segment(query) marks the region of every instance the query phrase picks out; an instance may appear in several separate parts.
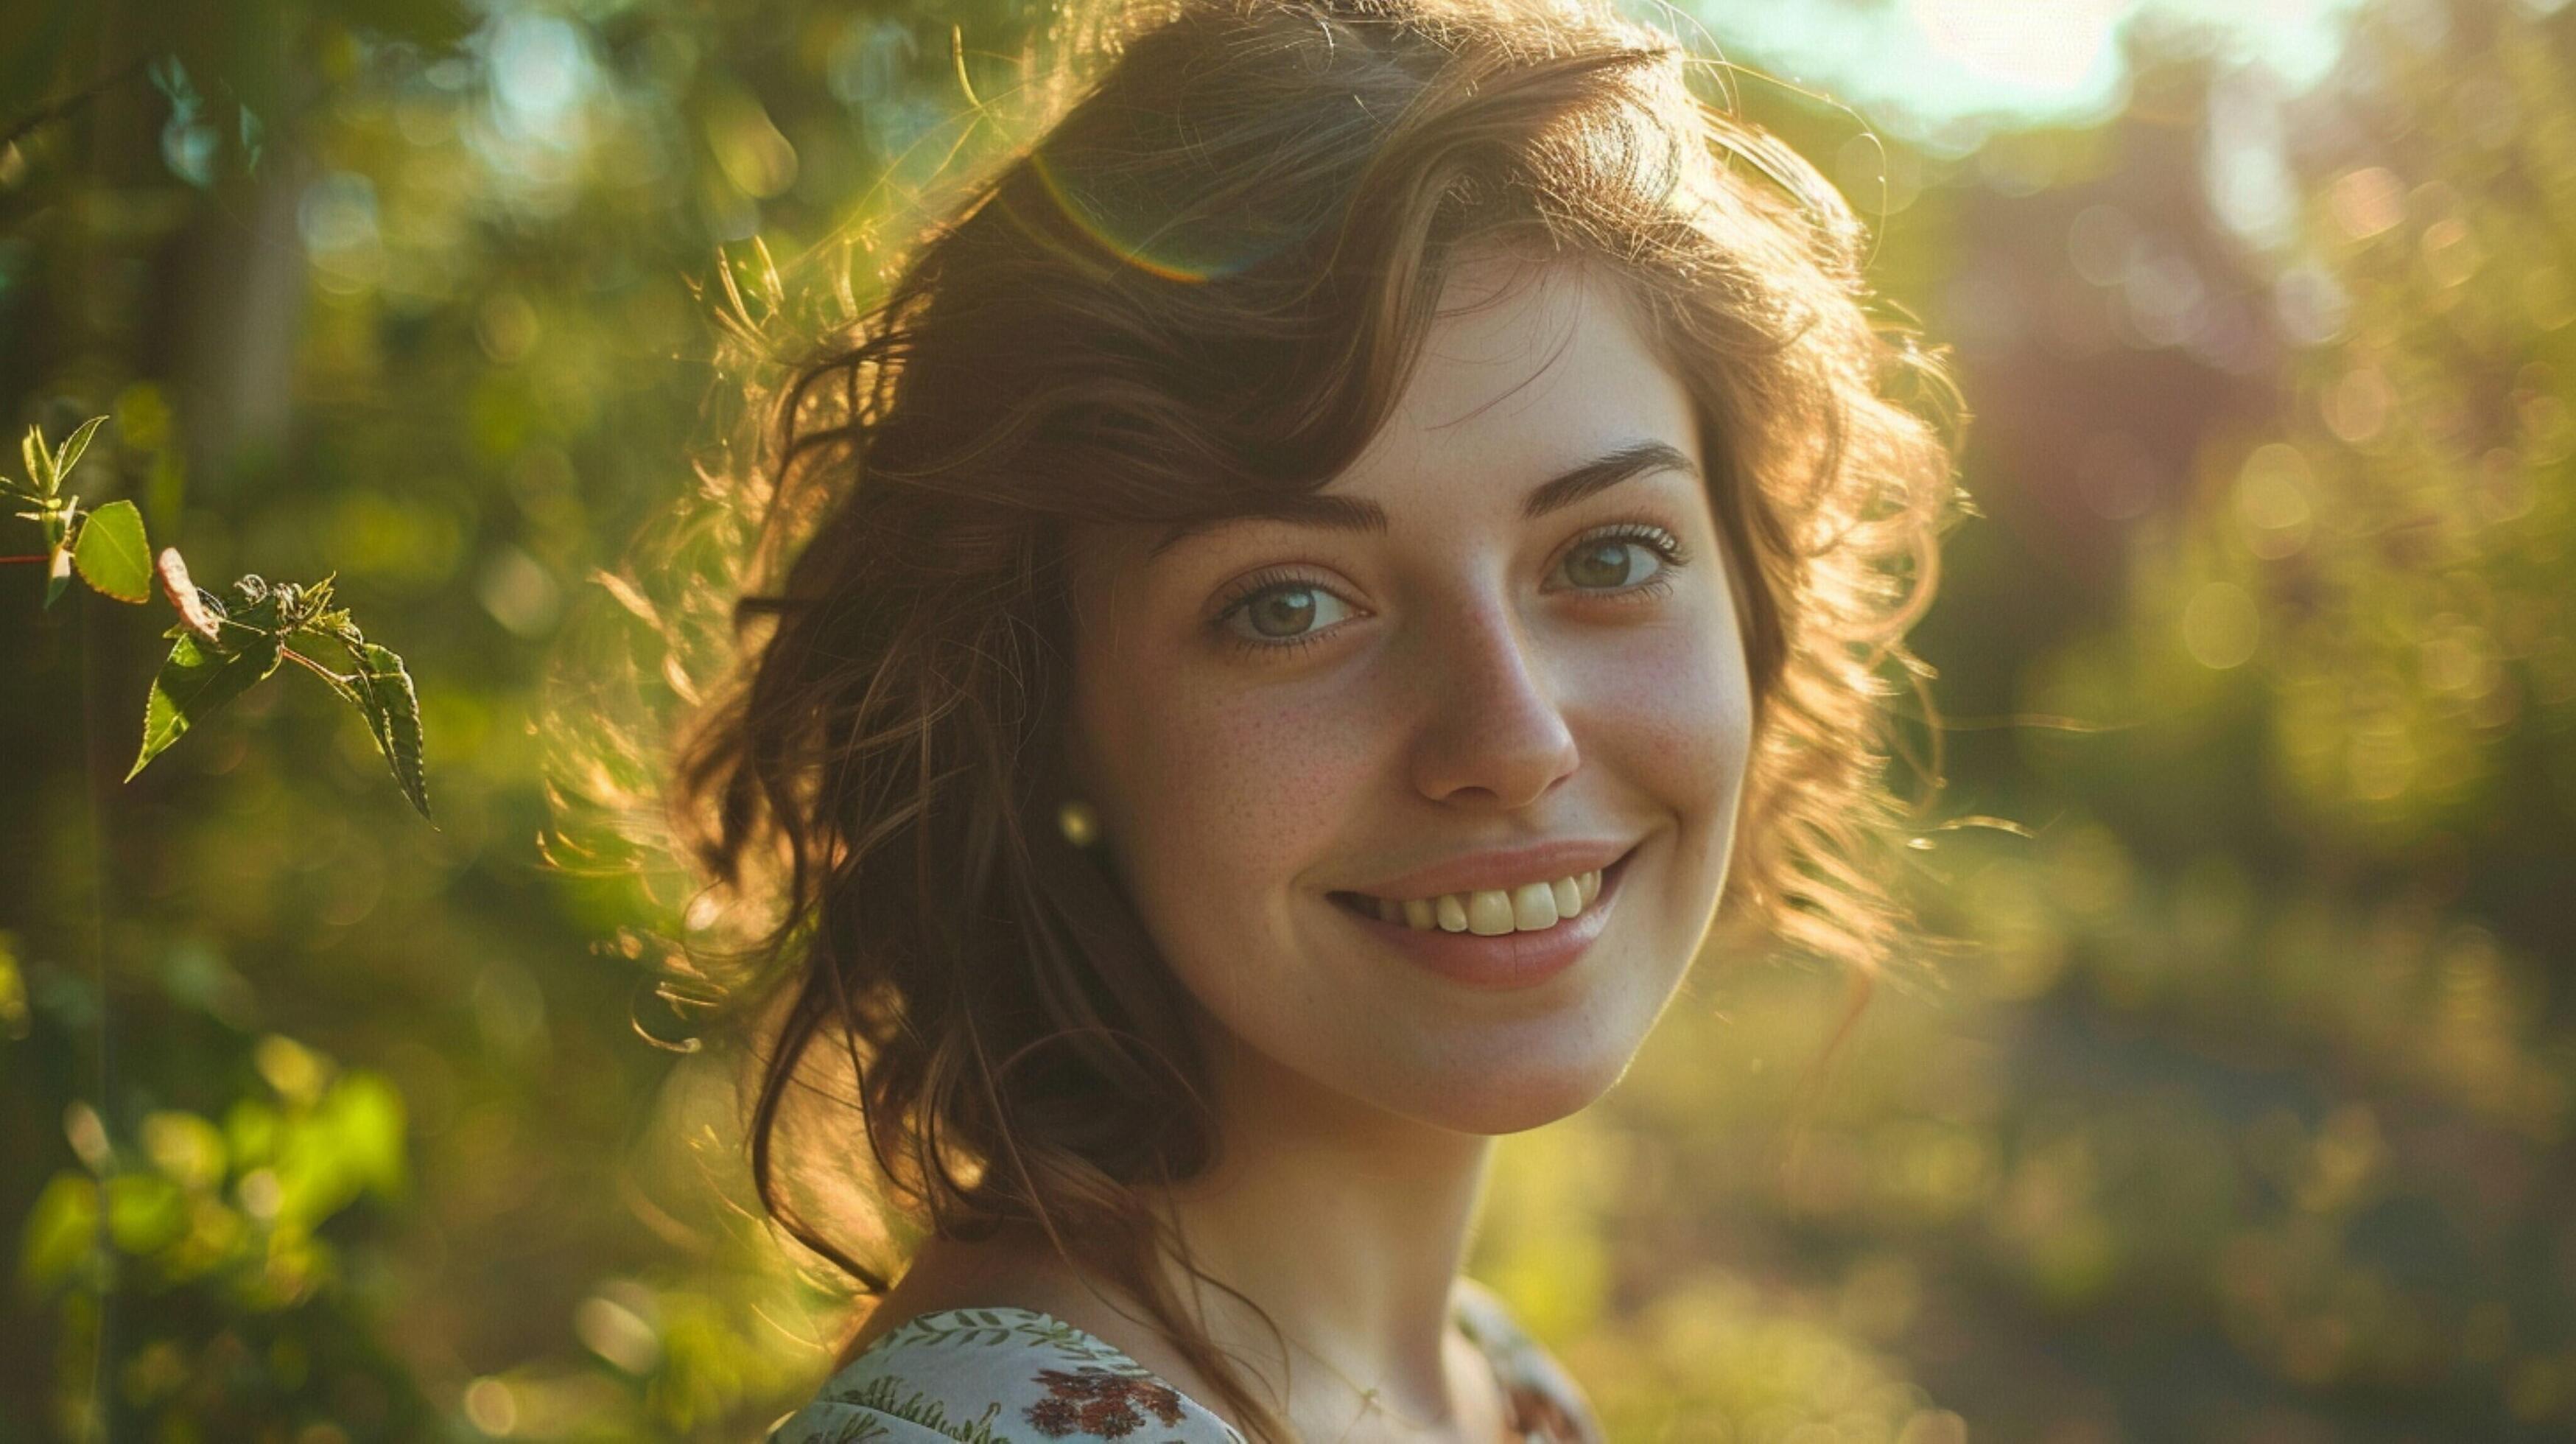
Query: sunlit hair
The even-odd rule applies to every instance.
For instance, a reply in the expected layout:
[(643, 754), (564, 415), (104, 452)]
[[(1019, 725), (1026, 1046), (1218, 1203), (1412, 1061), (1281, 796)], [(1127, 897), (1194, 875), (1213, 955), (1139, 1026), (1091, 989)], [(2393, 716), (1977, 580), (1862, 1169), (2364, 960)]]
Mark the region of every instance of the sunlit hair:
[(739, 559), (739, 663), (688, 724), (671, 803), (711, 884), (764, 906), (738, 982), (760, 1076), (749, 1122), (754, 1182), (774, 1219), (877, 1295), (890, 1281), (803, 1209), (781, 1178), (850, 1168), (860, 1131), (884, 1177), (869, 1182), (912, 1230), (971, 1239), (1034, 1226), (1091, 1276), (1115, 1284), (1262, 1439), (1290, 1435), (1164, 1283), (1159, 1192), (1211, 1166), (1214, 1130), (1181, 987), (1109, 869), (1059, 834), (1072, 652), (1062, 544), (1074, 525), (1210, 520), (1329, 483), (1388, 419), (1454, 269), (1473, 256), (1592, 267), (1624, 286), (1695, 405), (1755, 694), (1757, 738), (1722, 915), (1870, 978), (1895, 954), (1911, 926), (1887, 861), (1905, 816), (1884, 775), (1898, 748), (1886, 672), (1926, 675), (1902, 641), (1934, 591), (1938, 537), (1954, 513), (1955, 402), (1939, 361), (1869, 301), (1863, 226), (1810, 164), (1691, 85), (1716, 71), (1665, 32), (1574, 0), (1162, 0), (1095, 15), (1050, 126), (967, 190), (850, 316), (761, 391), (762, 451), (717, 490), (759, 526)]

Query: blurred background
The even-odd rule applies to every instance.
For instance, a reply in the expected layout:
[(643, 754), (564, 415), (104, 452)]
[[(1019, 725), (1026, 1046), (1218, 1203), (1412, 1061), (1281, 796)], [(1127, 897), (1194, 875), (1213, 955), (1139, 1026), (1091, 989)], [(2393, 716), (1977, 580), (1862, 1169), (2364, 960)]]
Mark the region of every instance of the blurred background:
[[(1664, 17), (1731, 61), (1735, 103), (1811, 156), (1877, 227), (1879, 283), (1954, 358), (1973, 413), (1963, 479), (1981, 514), (1951, 534), (1938, 604), (1916, 634), (1944, 728), (1914, 727), (1909, 796), (1945, 777), (1907, 881), (1933, 922), (1971, 945), (1890, 974), (1821, 1076), (1848, 980), (1805, 959), (1714, 947), (1626, 1080), (1587, 1114), (1505, 1142), (1473, 1265), (1591, 1390), (1614, 1439), (1864, 1444), (2542, 1440), (2576, 1438), (2576, 798), (2576, 16), (2545, 0), (1700, 0)], [(647, 754), (566, 766), (584, 720), (687, 688), (652, 652), (672, 578), (619, 572), (638, 534), (692, 492), (729, 419), (718, 313), (795, 314), (767, 269), (854, 233), (899, 250), (906, 197), (1024, 137), (1006, 111), (1042, 4), (886, 0), (0, 0), (0, 387), (11, 431), (110, 417), (71, 483), (92, 504), (129, 497), (202, 582), (321, 579), (418, 681), (436, 828), (411, 812), (350, 709), (289, 668), (122, 786), (169, 614), (74, 589), (48, 611), (42, 565), (0, 565), (0, 1440), (751, 1439), (820, 1381), (832, 1299), (777, 1254), (746, 1213), (724, 1069), (654, 990), (654, 942), (686, 892), (566, 819), (652, 775)], [(41, 551), (34, 527), (0, 517), (0, 554)]]

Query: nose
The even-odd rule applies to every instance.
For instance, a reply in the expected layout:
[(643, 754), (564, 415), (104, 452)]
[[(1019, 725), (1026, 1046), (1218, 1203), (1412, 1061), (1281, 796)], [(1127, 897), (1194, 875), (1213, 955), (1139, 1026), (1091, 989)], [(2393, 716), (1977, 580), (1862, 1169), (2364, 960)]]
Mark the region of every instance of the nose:
[(1427, 695), (1413, 763), (1416, 786), (1436, 802), (1478, 801), (1497, 810), (1518, 809), (1537, 800), (1578, 765), (1577, 745), (1557, 699), (1545, 655), (1530, 645), (1508, 606), (1489, 600), (1465, 606), (1438, 621), (1421, 640), (1413, 681)]

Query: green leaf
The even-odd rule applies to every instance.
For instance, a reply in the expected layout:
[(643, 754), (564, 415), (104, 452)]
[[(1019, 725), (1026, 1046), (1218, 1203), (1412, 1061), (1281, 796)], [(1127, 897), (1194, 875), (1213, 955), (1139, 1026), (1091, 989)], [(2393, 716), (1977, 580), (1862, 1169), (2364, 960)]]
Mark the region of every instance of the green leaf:
[(23, 1225), (19, 1273), (24, 1287), (44, 1291), (73, 1276), (95, 1247), (99, 1201), (98, 1185), (88, 1177), (68, 1170), (56, 1173), (30, 1207)]
[[(73, 554), (82, 577), (97, 590), (120, 601), (140, 605), (148, 599), (152, 574), (150, 551), (141, 514), (131, 501), (120, 500), (92, 510), (83, 525)], [(76, 435), (73, 446), (85, 442), (85, 436)]]
[(254, 595), (238, 581), (232, 590), (240, 604), (222, 622), (226, 637), (237, 639), (227, 650), (204, 645), (194, 636), (182, 635), (174, 644), (153, 683), (148, 700), (140, 752), (125, 780), (129, 780), (192, 727), (275, 671), (283, 658), (283, 641), (274, 629), (275, 603), (262, 589)]
[(40, 427), (31, 425), (22, 439), (22, 455), (29, 473), (30, 484), (40, 496), (50, 497), (55, 494), (56, 487), (51, 458), (46, 448)]
[(423, 739), (415, 690), (403, 661), (389, 649), (374, 643), (349, 644), (349, 649), (359, 668), (353, 680), (361, 695), (361, 704), (376, 740), (404, 794), (424, 819), (431, 819), (423, 771)]
[(55, 453), (52, 464), (57, 488), (64, 478), (68, 477), (98, 429), (108, 418), (102, 415), (88, 419), (78, 428)]
[(332, 1084), (317, 1110), (316, 1120), (335, 1137), (338, 1153), (354, 1180), (382, 1195), (398, 1194), (406, 1184), (406, 1108), (397, 1086), (380, 1074), (355, 1069)]
[(116, 1175), (105, 1182), (109, 1234), (118, 1249), (134, 1256), (148, 1256), (161, 1253), (185, 1236), (187, 1226), (185, 1193), (175, 1181), (155, 1173), (137, 1172)]

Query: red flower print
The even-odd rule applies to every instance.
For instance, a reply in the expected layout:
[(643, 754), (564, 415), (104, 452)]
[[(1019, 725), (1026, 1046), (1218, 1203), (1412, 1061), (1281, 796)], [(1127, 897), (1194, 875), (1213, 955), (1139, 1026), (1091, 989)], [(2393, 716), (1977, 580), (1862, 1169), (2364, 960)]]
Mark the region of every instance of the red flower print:
[(1119, 1440), (1143, 1426), (1139, 1406), (1167, 1425), (1177, 1424), (1182, 1417), (1181, 1398), (1175, 1390), (1154, 1381), (1092, 1368), (1074, 1372), (1042, 1369), (1036, 1378), (1048, 1387), (1048, 1396), (1024, 1411), (1031, 1425), (1052, 1439), (1079, 1432), (1094, 1437)]
[(1134, 1393), (1165, 1426), (1177, 1425), (1183, 1417), (1181, 1397), (1175, 1390), (1157, 1383), (1140, 1383)]
[(1052, 1395), (1028, 1408), (1025, 1412), (1030, 1423), (1042, 1433), (1051, 1438), (1058, 1438), (1073, 1432), (1079, 1425), (1078, 1412), (1072, 1401)]
[(1111, 1439), (1122, 1438), (1142, 1425), (1141, 1416), (1120, 1397), (1101, 1397), (1093, 1400), (1080, 1410), (1080, 1424), (1085, 1433)]

